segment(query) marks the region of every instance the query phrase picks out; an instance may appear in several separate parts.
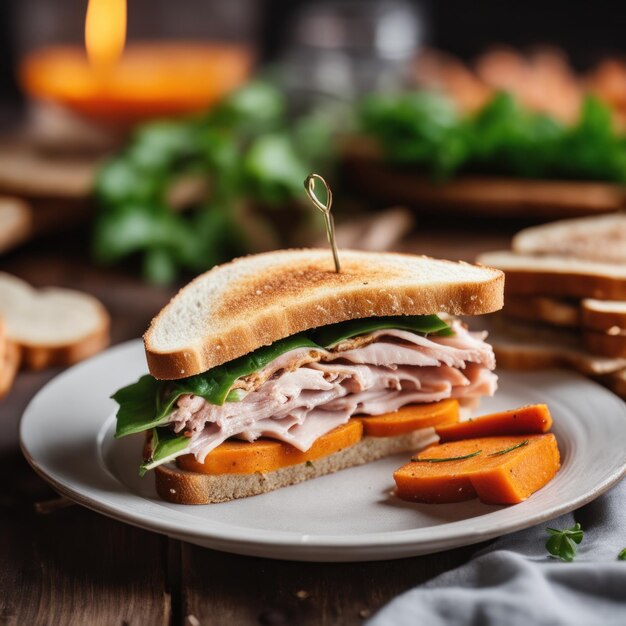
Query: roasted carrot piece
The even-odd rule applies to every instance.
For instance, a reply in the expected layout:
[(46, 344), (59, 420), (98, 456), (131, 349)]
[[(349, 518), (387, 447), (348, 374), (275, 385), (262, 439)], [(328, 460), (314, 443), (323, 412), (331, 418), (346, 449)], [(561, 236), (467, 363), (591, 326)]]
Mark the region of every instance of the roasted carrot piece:
[(332, 454), (357, 443), (362, 438), (363, 428), (360, 420), (353, 419), (319, 438), (308, 451), (303, 452), (286, 443), (268, 439), (260, 439), (254, 442), (248, 442), (232, 440), (224, 442), (209, 454), (203, 463), (197, 462), (191, 453), (177, 458), (177, 465), (184, 470), (208, 474), (251, 474), (257, 472), (267, 472), (317, 459)]
[(380, 437), (395, 436), (407, 433), (418, 429), (446, 424), (453, 424), (459, 421), (459, 409), (458, 400), (449, 399), (434, 403), (413, 405), (401, 408), (397, 411), (376, 416), (359, 418), (363, 422), (364, 432), (366, 436)]
[(431, 503), (448, 503), (471, 499), (477, 495), (483, 502), (493, 504), (511, 504), (523, 501), (553, 478), (560, 466), (560, 458), (555, 436), (551, 433), (536, 435), (479, 438), (431, 446), (414, 457), (415, 461), (406, 464), (394, 473), (397, 488), (396, 492), (399, 497), (408, 500)]
[(455, 441), (479, 437), (514, 435), (537, 434), (548, 432), (552, 425), (552, 419), (547, 404), (535, 404), (511, 410), (489, 414), (454, 424), (446, 424), (435, 426), (441, 442)]

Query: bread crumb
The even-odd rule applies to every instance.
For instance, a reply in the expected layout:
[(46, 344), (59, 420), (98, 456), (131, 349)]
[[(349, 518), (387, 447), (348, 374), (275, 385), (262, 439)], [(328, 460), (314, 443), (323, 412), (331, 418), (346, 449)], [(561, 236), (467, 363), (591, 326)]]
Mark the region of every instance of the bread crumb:
[(171, 494), (175, 494), (176, 492), (176, 490), (172, 488), (170, 488), (169, 491)]

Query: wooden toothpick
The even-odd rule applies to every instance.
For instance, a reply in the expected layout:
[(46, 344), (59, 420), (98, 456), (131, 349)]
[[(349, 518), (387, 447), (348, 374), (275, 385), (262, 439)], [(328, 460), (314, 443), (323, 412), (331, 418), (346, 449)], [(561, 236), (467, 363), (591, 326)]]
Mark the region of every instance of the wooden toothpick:
[[(332, 192), (328, 184), (322, 176), (313, 172), (308, 176), (304, 182), (305, 190), (311, 201), (324, 215), (328, 241), (331, 246), (336, 272), (340, 273), (340, 265), (335, 235), (334, 219), (331, 213), (332, 201)], [(326, 205), (315, 195), (315, 185), (318, 180), (324, 185), (327, 195)]]

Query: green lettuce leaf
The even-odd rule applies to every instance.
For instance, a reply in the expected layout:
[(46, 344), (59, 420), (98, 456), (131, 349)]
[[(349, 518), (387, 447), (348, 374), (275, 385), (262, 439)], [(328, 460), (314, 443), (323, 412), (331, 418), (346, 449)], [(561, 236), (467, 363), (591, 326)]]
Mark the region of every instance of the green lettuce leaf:
[(120, 437), (150, 429), (166, 421), (159, 413), (157, 406), (157, 399), (159, 395), (160, 382), (149, 375), (144, 375), (138, 381), (119, 390), (111, 397), (120, 405), (116, 415), (117, 421), (115, 437)]
[(189, 438), (184, 435), (175, 433), (169, 429), (165, 428), (154, 428), (152, 432), (151, 447), (151, 455), (149, 459), (140, 466), (140, 476), (143, 476), (148, 470), (153, 469), (159, 465), (172, 460), (183, 453), (189, 443)]
[(435, 333), (446, 336), (453, 334), (451, 327), (436, 315), (422, 315), (420, 316), (398, 316), (376, 317), (352, 320), (322, 327), (314, 330), (311, 335), (316, 343), (327, 348), (331, 348), (343, 341), (352, 337), (384, 329), (394, 329), (407, 330), (425, 335)]
[(234, 382), (240, 378), (260, 370), (276, 358), (288, 351), (302, 347), (320, 347), (303, 334), (298, 334), (273, 343), (223, 365), (211, 369), (204, 373), (186, 378), (172, 381), (159, 381), (148, 375), (142, 377), (135, 383), (119, 390), (112, 397), (120, 406), (117, 415), (116, 437), (121, 437), (153, 428), (167, 423), (167, 418), (179, 397), (186, 394), (191, 394), (203, 397), (212, 404), (221, 405), (227, 400)]

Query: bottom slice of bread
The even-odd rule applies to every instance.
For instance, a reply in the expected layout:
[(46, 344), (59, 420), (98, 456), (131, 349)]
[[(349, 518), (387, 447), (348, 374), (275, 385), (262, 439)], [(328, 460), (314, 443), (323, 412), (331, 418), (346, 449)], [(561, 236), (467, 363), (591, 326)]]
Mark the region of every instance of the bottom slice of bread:
[(160, 497), (169, 502), (180, 504), (201, 504), (218, 503), (261, 494), (344, 469), (364, 464), (396, 453), (419, 450), (439, 440), (433, 428), (427, 428), (394, 437), (365, 437), (354, 445), (317, 460), (285, 467), (268, 473), (211, 475), (181, 470), (173, 464), (160, 466), (155, 469), (156, 488)]

